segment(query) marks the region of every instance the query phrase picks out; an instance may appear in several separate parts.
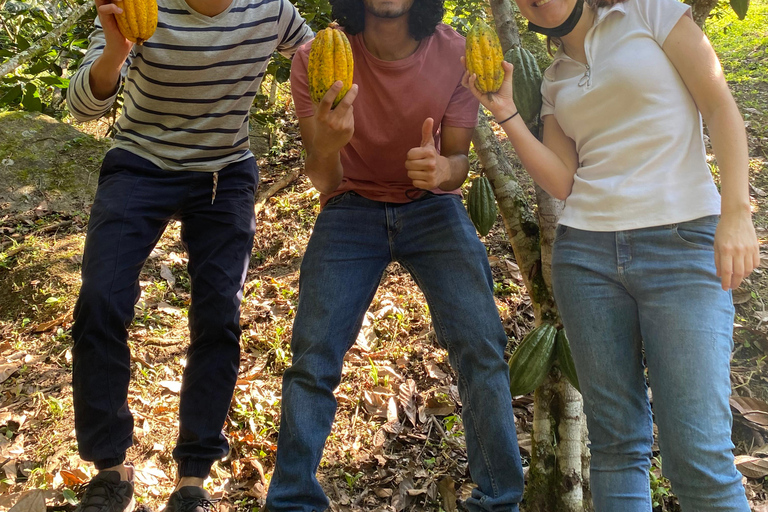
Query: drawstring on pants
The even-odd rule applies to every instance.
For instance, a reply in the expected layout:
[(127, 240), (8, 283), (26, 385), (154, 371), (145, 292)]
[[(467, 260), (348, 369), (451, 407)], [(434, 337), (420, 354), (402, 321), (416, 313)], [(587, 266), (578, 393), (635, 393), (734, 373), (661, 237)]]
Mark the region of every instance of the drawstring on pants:
[(219, 175), (219, 171), (213, 173), (213, 182), (212, 195), (212, 199), (211, 204), (213, 205), (215, 200), (217, 189)]

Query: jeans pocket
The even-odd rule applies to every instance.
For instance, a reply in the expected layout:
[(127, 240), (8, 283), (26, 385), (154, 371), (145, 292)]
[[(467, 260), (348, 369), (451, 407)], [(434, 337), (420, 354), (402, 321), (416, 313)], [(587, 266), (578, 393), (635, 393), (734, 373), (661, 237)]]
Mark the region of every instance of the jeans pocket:
[(332, 197), (326, 202), (325, 207), (326, 208), (339, 204), (350, 192), (344, 192), (342, 193)]
[(672, 230), (678, 240), (688, 246), (698, 248), (714, 250), (714, 240), (717, 223), (717, 217), (707, 217), (700, 219), (676, 224)]
[(563, 225), (559, 223), (556, 229), (555, 238), (555, 240), (553, 241), (557, 242), (565, 238), (568, 234), (570, 230), (569, 230), (568, 226)]

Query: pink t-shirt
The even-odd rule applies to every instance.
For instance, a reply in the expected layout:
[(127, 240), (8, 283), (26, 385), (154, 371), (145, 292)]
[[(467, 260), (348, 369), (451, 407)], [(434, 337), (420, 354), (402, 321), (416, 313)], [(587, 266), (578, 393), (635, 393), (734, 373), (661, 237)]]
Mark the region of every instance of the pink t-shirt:
[[(402, 203), (411, 201), (405, 191), (414, 188), (405, 168), (407, 151), (421, 144), (421, 129), (426, 118), (431, 117), (435, 120), (434, 130), (439, 131), (439, 125), (468, 128), (476, 126), (479, 102), (460, 84), (464, 70), (459, 58), (465, 54), (465, 39), (447, 25), (440, 24), (433, 35), (422, 40), (418, 49), (411, 55), (398, 61), (383, 61), (373, 56), (366, 48), (361, 34), (349, 36), (354, 60), (354, 81), (360, 88), (354, 103), (355, 132), (351, 140), (342, 150), (340, 157), (344, 172), (343, 181), (333, 193), (320, 196), (323, 205), (333, 196), (352, 190), (369, 199), (380, 201)], [(311, 117), (314, 112), (307, 85), (307, 64), (311, 43), (307, 43), (298, 50), (293, 60), (291, 75), (291, 86), (297, 117)], [(436, 133), (436, 144), (439, 149), (439, 133)], [(447, 193), (435, 189), (434, 193)]]

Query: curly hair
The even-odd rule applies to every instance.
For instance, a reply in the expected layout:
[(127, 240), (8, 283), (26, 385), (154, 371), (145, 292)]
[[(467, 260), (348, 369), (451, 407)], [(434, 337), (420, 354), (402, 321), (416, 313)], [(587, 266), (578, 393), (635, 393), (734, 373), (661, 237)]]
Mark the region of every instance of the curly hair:
[[(433, 34), (437, 26), (442, 20), (444, 12), (444, 0), (415, 0), (409, 12), (409, 33), (415, 40), (421, 40)], [(351, 35), (362, 32), (365, 26), (365, 8), (362, 0), (330, 0), (332, 11), (332, 16), (345, 31)]]

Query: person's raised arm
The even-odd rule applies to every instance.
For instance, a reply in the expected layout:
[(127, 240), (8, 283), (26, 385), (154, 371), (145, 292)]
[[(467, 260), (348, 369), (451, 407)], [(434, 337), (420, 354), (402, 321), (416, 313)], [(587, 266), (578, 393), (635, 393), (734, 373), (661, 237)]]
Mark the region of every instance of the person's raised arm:
[(707, 127), (720, 172), (722, 202), (720, 219), (715, 238), (715, 260), (719, 277), (725, 290), (738, 287), (741, 282), (759, 263), (759, 247), (751, 216), (748, 179), (748, 151), (744, 123), (726, 82), (718, 59), (709, 41), (696, 24), (687, 16), (682, 16), (663, 43), (662, 48), (679, 73), (698, 108)]
[(578, 157), (574, 141), (566, 135), (553, 115), (543, 115), (544, 130), (542, 143), (529, 130), (519, 114), (513, 99), (513, 87), (512, 83), (513, 65), (505, 61), (502, 65), (504, 70), (504, 79), (500, 90), (492, 94), (481, 94), (475, 86), (476, 76), (465, 73), (462, 84), (471, 90), (474, 96), (490, 111), (507, 135), (525, 169), (540, 186), (554, 197), (563, 200), (571, 193), (575, 174), (578, 167)]

